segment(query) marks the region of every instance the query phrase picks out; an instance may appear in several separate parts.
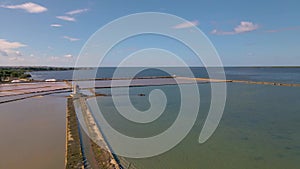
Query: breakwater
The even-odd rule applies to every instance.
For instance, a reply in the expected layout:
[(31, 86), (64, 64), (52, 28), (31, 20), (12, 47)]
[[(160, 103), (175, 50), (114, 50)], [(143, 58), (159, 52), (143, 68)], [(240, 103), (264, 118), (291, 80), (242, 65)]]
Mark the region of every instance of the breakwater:
[[(77, 126), (80, 130), (76, 131), (79, 133), (79, 141), (75, 147), (81, 147), (81, 154), (82, 159), (80, 160), (84, 163), (84, 168), (98, 168), (117, 169), (121, 168), (117, 159), (106, 142), (91, 113), (86, 103), (87, 98), (83, 95), (78, 93), (72, 95), (72, 103), (74, 107), (73, 111), (74, 111), (73, 115), (75, 116), (76, 120), (76, 124), (72, 124)], [(82, 116), (81, 123), (79, 124), (80, 119), (77, 119), (76, 113), (81, 114)], [(68, 157), (69, 152), (67, 152), (66, 157)], [(93, 140), (89, 138), (93, 138)]]
[(196, 83), (200, 84), (209, 83), (240, 83), (249, 84), (266, 85), (283, 86), (296, 87), (300, 87), (300, 83), (291, 83), (271, 82), (259, 81), (241, 80), (219, 79), (202, 78), (184, 77), (171, 77), (173, 76), (167, 77), (162, 77), (158, 76), (159, 77), (132, 78), (134, 79), (123, 78), (115, 79), (95, 79), (91, 81), (73, 81), (77, 84), (78, 84), (80, 89), (92, 90), (97, 89), (107, 88), (128, 87), (134, 87), (155, 86), (173, 85), (184, 84), (191, 84)]
[(300, 87), (300, 83), (290, 83), (272, 82), (259, 81), (241, 80), (226, 80), (218, 79), (200, 78), (196, 78), (182, 77), (178, 77), (176, 78), (187, 80), (187, 81), (194, 80), (197, 82), (216, 83), (239, 83), (252, 84), (265, 85), (282, 86), (299, 87)]
[(73, 103), (73, 100), (70, 96), (67, 100), (67, 104), (66, 121), (66, 144), (65, 163), (65, 169), (84, 169), (83, 160), (84, 162), (82, 151), (80, 140), (79, 130), (77, 118)]

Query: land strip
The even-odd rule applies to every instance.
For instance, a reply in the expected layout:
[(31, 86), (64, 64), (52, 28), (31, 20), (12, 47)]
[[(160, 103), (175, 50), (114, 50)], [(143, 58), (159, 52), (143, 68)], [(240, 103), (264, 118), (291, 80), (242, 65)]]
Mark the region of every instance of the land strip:
[(73, 100), (70, 96), (67, 101), (67, 108), (66, 127), (66, 144), (65, 163), (65, 168), (68, 169), (84, 169), (83, 160), (82, 150), (80, 140), (79, 130), (77, 118), (73, 103)]
[(76, 112), (82, 115), (82, 120), (80, 124), (82, 128), (86, 129), (84, 130), (92, 140), (88, 143), (92, 146), (93, 153), (97, 163), (100, 168), (111, 169), (118, 169), (122, 168), (119, 165), (118, 161), (115, 157), (110, 148), (106, 142), (100, 130), (97, 125), (96, 120), (95, 122), (94, 118), (87, 105), (85, 96), (81, 94), (74, 94), (73, 97), (74, 101), (75, 109)]

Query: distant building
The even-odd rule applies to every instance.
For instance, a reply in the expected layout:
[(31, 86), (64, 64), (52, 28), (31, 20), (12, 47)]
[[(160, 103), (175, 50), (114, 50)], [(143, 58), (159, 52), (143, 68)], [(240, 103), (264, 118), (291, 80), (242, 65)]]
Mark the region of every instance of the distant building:
[(45, 82), (56, 82), (58, 80), (54, 79), (46, 79)]
[(20, 80), (12, 80), (11, 83), (19, 83), (23, 81)]

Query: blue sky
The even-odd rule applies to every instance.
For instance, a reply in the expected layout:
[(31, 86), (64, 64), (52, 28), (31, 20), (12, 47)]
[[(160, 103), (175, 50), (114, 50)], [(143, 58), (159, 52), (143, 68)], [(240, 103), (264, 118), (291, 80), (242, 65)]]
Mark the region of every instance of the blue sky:
[[(82, 47), (90, 36), (101, 27), (113, 20), (123, 16), (139, 12), (161, 12), (176, 15), (191, 22), (173, 26), (178, 29), (189, 29), (189, 26), (194, 25), (204, 32), (216, 48), (224, 65), (228, 66), (261, 65), (300, 65), (300, 12), (299, 8), (300, 2), (296, 0), (292, 1), (261, 1), (257, 0), (247, 1), (240, 0), (232, 1), (224, 1), (214, 0), (206, 1), (152, 0), (44, 0), (34, 1), (12, 0), (0, 1), (0, 66), (10, 65), (61, 66), (73, 66)], [(162, 41), (155, 37), (137, 37), (117, 47), (113, 54), (109, 55), (109, 63), (113, 64), (118, 55), (127, 55), (134, 51), (147, 47), (159, 47), (165, 43), (158, 43), (154, 40)], [(177, 50), (182, 57), (188, 57), (189, 52), (174, 45), (170, 45), (170, 50)], [(170, 41), (162, 39), (166, 44)]]

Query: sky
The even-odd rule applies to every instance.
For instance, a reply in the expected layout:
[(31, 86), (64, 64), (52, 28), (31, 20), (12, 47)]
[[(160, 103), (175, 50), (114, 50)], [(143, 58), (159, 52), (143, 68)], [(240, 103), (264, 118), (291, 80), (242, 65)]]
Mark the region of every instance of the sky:
[[(0, 5), (0, 66), (74, 66), (79, 53), (86, 42), (98, 29), (117, 18), (136, 13), (145, 12), (161, 12), (178, 16), (189, 21), (172, 26), (172, 29), (189, 29), (193, 26), (197, 27), (205, 34), (215, 47), (223, 64), (227, 66), (300, 66), (300, 1), (282, 0), (265, 1), (255, 0), (230, 0), (226, 1), (212, 0), (207, 1), (195, 0), (113, 0), (38, 0), (34, 1), (12, 0), (1, 0)], [(165, 37), (145, 36), (130, 38), (122, 44), (116, 46), (114, 50), (107, 57), (107, 65), (114, 65), (124, 56), (141, 49), (154, 47), (169, 50), (183, 58), (187, 59), (193, 54), (178, 43)], [(191, 57), (190, 63), (196, 62)], [(128, 28), (117, 28), (121, 31)], [(151, 60), (148, 55), (145, 59)]]

